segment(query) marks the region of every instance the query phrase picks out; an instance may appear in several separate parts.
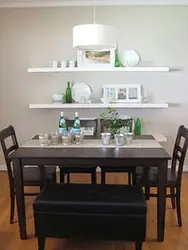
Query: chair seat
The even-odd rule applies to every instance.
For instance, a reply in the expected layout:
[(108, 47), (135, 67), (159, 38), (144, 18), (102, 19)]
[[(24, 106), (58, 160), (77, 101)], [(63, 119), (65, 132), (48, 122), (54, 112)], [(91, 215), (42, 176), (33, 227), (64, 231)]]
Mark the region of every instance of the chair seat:
[(43, 190), (37, 198), (34, 203), (34, 210), (38, 212), (52, 212), (67, 213), (108, 214), (146, 214), (146, 205), (145, 201), (141, 187), (137, 186), (120, 185), (82, 184), (48, 184)]
[[(143, 172), (142, 175), (137, 175), (137, 180), (139, 183), (139, 179), (141, 181), (142, 185), (150, 187), (156, 187), (158, 184), (158, 169), (155, 167), (153, 167), (148, 171), (148, 175), (147, 176), (143, 176)], [(168, 168), (167, 171), (167, 185), (165, 186), (169, 187), (176, 186), (177, 175), (176, 171), (174, 174), (170, 168)]]
[[(23, 175), (24, 185), (28, 185), (26, 184), (32, 185), (33, 182), (33, 185), (40, 185), (41, 183), (41, 177), (40, 168), (37, 166), (24, 166), (23, 171)], [(48, 167), (44, 167), (44, 179), (45, 181), (52, 180), (52, 179), (56, 172), (56, 167), (54, 166), (50, 166)]]

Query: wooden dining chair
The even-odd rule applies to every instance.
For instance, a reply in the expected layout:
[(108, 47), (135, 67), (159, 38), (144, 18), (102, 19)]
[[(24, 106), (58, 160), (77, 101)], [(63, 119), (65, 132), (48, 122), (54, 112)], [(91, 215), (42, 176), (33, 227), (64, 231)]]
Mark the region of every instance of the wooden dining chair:
[[(65, 176), (67, 176), (67, 183), (70, 183), (70, 180), (71, 174), (84, 174), (82, 173), (90, 174), (91, 178), (91, 183), (94, 184), (96, 183), (96, 170), (97, 166), (78, 166), (74, 167), (66, 166), (59, 166), (60, 170), (60, 182), (63, 183), (65, 182)], [(84, 139), (95, 139), (99, 138), (99, 131), (98, 124), (98, 120), (97, 118), (95, 119), (80, 119), (80, 123), (81, 127), (88, 128), (93, 128), (93, 135), (84, 135)], [(66, 119), (66, 123), (68, 128), (72, 128), (74, 121), (75, 120), (72, 120)]]
[[(0, 131), (0, 141), (2, 148), (7, 168), (9, 181), (10, 199), (10, 224), (12, 224), (14, 219), (15, 201), (15, 192), (14, 177), (12, 169), (12, 163), (10, 159), (8, 159), (9, 154), (10, 154), (19, 148), (19, 147), (14, 127), (11, 125)], [(44, 186), (45, 182), (50, 181), (56, 181), (56, 167), (51, 167), (40, 166), (40, 168), (37, 166), (23, 166), (23, 176), (24, 186), (38, 186), (41, 188)], [(33, 196), (39, 194), (37, 193), (24, 193), (25, 196)]]
[[(188, 129), (181, 125), (178, 130), (177, 135), (175, 142), (173, 151), (171, 167), (167, 169), (167, 179), (166, 188), (170, 188), (170, 194), (166, 194), (166, 198), (170, 198), (171, 199), (172, 207), (174, 210), (176, 207), (177, 213), (178, 224), (181, 228), (182, 224), (181, 209), (181, 185), (182, 177), (184, 162), (188, 146)], [(153, 167), (151, 167), (146, 176), (146, 174), (142, 175), (138, 174), (136, 176), (137, 184), (140, 183), (145, 189), (145, 195), (148, 197), (158, 197), (158, 193), (151, 193), (150, 190), (151, 187), (158, 187), (158, 177), (157, 168)]]
[[(106, 173), (128, 173), (128, 184), (130, 185), (132, 184), (133, 176), (131, 176), (135, 173), (135, 169), (127, 167), (119, 167), (121, 168), (115, 167), (110, 167), (106, 166), (104, 167), (100, 167), (101, 169), (101, 184), (105, 184), (106, 182)], [(104, 122), (102, 118), (100, 121), (100, 129), (101, 133), (106, 132), (105, 129)]]

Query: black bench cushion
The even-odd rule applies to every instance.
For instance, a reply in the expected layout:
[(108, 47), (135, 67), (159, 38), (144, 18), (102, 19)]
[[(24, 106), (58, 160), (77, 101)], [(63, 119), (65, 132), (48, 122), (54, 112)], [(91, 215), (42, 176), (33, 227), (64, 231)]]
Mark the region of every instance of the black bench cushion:
[(136, 186), (116, 185), (104, 185), (98, 184), (94, 185), (90, 184), (48, 184), (42, 191), (36, 199), (33, 206), (35, 212), (64, 213), (71, 213), (114, 214), (146, 214), (146, 205), (145, 201), (141, 187)]

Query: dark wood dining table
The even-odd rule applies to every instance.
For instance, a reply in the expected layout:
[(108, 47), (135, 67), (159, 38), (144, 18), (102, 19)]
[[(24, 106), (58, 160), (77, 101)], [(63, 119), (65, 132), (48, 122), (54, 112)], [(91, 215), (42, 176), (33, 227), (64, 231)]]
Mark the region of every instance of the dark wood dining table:
[(168, 160), (171, 158), (167, 152), (163, 147), (153, 148), (149, 147), (143, 148), (144, 147), (118, 148), (99, 147), (91, 148), (93, 147), (73, 148), (69, 147), (55, 148), (27, 147), (21, 147), (8, 157), (13, 160), (13, 166), (15, 182), (15, 187), (17, 206), (18, 216), (20, 235), (21, 239), (27, 239), (25, 203), (24, 199), (23, 176), (23, 166), (28, 165), (39, 165), (39, 167), (51, 165), (60, 166), (64, 165), (67, 166), (86, 166), (129, 167), (131, 168), (136, 166), (149, 167), (154, 166), (158, 167), (159, 176), (158, 180), (159, 184), (158, 186), (157, 211), (157, 240), (161, 242), (164, 241), (165, 229), (166, 195), (166, 187)]

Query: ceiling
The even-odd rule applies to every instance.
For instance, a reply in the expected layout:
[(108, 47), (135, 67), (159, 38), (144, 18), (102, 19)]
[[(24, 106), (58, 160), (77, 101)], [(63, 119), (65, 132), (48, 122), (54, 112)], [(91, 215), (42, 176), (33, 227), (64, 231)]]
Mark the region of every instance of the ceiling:
[(23, 7), (45, 7), (66, 6), (90, 6), (95, 4), (97, 6), (104, 6), (133, 5), (188, 5), (188, 0), (0, 0), (0, 8)]

